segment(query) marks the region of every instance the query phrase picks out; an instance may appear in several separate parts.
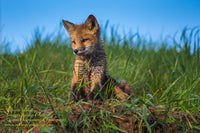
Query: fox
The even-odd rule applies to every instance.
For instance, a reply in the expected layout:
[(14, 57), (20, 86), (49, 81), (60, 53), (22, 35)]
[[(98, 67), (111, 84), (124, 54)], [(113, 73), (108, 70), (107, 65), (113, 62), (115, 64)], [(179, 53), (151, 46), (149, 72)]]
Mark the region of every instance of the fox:
[(78, 25), (70, 22), (63, 19), (62, 21), (64, 26), (66, 30), (70, 36), (72, 49), (75, 56), (75, 60), (74, 64), (73, 75), (71, 82), (72, 100), (77, 101), (83, 99), (84, 101), (101, 99), (102, 97), (110, 99), (112, 95), (119, 100), (129, 99), (128, 98), (131, 94), (130, 86), (127, 81), (123, 80), (119, 83), (114, 79), (107, 74), (107, 66), (106, 55), (103, 43), (101, 39), (101, 34), (100, 27), (95, 16), (90, 14), (84, 23)]

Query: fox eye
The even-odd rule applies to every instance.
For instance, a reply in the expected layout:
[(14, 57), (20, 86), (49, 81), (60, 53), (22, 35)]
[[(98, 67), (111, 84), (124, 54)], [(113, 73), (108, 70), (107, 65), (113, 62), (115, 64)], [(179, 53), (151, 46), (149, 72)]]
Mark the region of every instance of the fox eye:
[(82, 42), (85, 42), (90, 39), (82, 39)]
[(74, 41), (71, 42), (74, 44), (76, 44), (76, 42)]

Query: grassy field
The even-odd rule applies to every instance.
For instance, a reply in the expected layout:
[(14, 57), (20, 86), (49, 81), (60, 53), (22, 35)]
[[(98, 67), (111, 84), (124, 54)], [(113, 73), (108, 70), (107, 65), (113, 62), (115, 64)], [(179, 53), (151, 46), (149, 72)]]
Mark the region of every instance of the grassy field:
[[(156, 43), (143, 37), (138, 34), (129, 35), (124, 37), (120, 37), (115, 30), (111, 30), (111, 37), (108, 38), (104, 31), (102, 36), (107, 56), (108, 67), (108, 73), (117, 80), (124, 79), (128, 81), (135, 96), (129, 101), (118, 101), (115, 99), (111, 99), (106, 103), (98, 104), (80, 101), (74, 104), (70, 104), (70, 82), (71, 82), (74, 57), (68, 38), (64, 39), (59, 35), (53, 38), (49, 37), (42, 39), (40, 33), (36, 31), (34, 39), (29, 47), (23, 53), (10, 54), (8, 51), (0, 54), (0, 129), (4, 132), (19, 132), (23, 131), (36, 132), (38, 131), (43, 132), (114, 132), (154, 132), (158, 130), (165, 132), (169, 131), (186, 132), (199, 132), (200, 130), (200, 69), (200, 29), (197, 28), (189, 29), (184, 28), (180, 36), (167, 39), (161, 43)], [(124, 118), (128, 118), (131, 124), (127, 128), (123, 123)], [(152, 112), (160, 118), (165, 118), (155, 120), (151, 123)], [(169, 124), (176, 125), (174, 129), (169, 130)]]

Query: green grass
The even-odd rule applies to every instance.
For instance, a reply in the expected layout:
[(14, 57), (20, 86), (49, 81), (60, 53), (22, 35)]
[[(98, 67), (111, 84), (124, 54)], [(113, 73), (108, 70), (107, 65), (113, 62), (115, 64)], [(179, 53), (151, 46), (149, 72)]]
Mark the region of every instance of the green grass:
[[(138, 119), (143, 119), (148, 131), (153, 131), (153, 127), (148, 124), (147, 119), (147, 108), (154, 107), (161, 107), (170, 111), (186, 112), (190, 114), (199, 114), (200, 110), (200, 29), (196, 28), (190, 29), (185, 28), (180, 36), (178, 41), (174, 38), (169, 38), (162, 43), (156, 43), (149, 41), (137, 34), (127, 36), (123, 38), (119, 37), (112, 29), (111, 39), (104, 35), (103, 37), (105, 50), (106, 50), (108, 66), (107, 67), (109, 74), (116, 79), (124, 79), (128, 81), (134, 94), (134, 98), (129, 102), (116, 101), (111, 105), (114, 107), (123, 104), (127, 106), (128, 110), (132, 110), (136, 111), (142, 109), (143, 113), (139, 114)], [(19, 110), (17, 118), (21, 119), (26, 118), (27, 113), (32, 113), (35, 109), (45, 115), (45, 110), (51, 109), (54, 113), (48, 115), (56, 114), (62, 123), (60, 127), (64, 132), (66, 124), (73, 130), (78, 132), (80, 128), (88, 127), (88, 132), (116, 132), (123, 131), (121, 127), (112, 121), (111, 117), (121, 117), (129, 111), (122, 112), (115, 114), (108, 110), (101, 108), (101, 112), (88, 114), (83, 108), (80, 121), (73, 122), (67, 120), (69, 113), (65, 114), (64, 108), (70, 101), (70, 84), (72, 76), (74, 57), (69, 41), (64, 39), (59, 35), (53, 39), (47, 37), (42, 40), (37, 32), (34, 40), (30, 46), (22, 53), (10, 54), (9, 52), (5, 52), (0, 55), (0, 101), (1, 117), (5, 115), (15, 114), (16, 110)], [(1, 118), (0, 125), (3, 129), (3, 131), (7, 131), (7, 126), (3, 124), (3, 119)], [(41, 117), (33, 114), (30, 119), (34, 119), (38, 118), (42, 121), (46, 116)], [(56, 113), (58, 106), (63, 106), (62, 114)], [(53, 130), (48, 126), (42, 126), (41, 130), (46, 131)], [(200, 129), (199, 125), (190, 125), (196, 129)], [(17, 131), (21, 131), (23, 128), (18, 125)], [(8, 132), (16, 131), (14, 128), (10, 128)], [(63, 123), (61, 117), (67, 119)], [(174, 122), (183, 126), (181, 122)], [(79, 101), (76, 105), (82, 106)], [(23, 119), (19, 122), (23, 125)], [(166, 123), (161, 121), (161, 124)], [(31, 125), (31, 122), (27, 124)], [(190, 129), (184, 129), (188, 131)]]

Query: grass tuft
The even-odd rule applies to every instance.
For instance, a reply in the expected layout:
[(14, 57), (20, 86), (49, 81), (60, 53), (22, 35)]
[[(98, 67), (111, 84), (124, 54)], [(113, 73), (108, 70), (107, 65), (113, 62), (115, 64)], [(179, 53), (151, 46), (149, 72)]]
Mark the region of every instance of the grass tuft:
[[(70, 84), (72, 76), (74, 57), (69, 41), (62, 39), (61, 34), (51, 39), (48, 36), (41, 40), (41, 34), (37, 30), (31, 45), (24, 52), (12, 54), (1, 47), (0, 64), (0, 129), (4, 132), (26, 131), (55, 132), (59, 130), (66, 132), (70, 131), (77, 132), (83, 131), (86, 132), (127, 132), (131, 131), (140, 132), (153, 132), (159, 129), (159, 131), (177, 131), (170, 128), (170, 124), (176, 124), (175, 129), (183, 131), (199, 131), (200, 127), (198, 117), (200, 110), (200, 31), (199, 27), (189, 28), (184, 28), (180, 36), (175, 35), (172, 39), (169, 39), (161, 43), (155, 43), (144, 38), (137, 33), (128, 36), (120, 37), (113, 27), (111, 29), (111, 37), (107, 38), (106, 30), (108, 26), (108, 20), (103, 29), (104, 31), (102, 35), (107, 56), (108, 67), (108, 73), (116, 79), (124, 79), (128, 81), (135, 96), (129, 101), (118, 101), (115, 99), (106, 100), (102, 95), (101, 98), (105, 101), (101, 104), (80, 101), (76, 103), (70, 103)], [(54, 119), (53, 126), (51, 121), (47, 119)], [(36, 123), (33, 121), (39, 119)], [(21, 121), (13, 121), (19, 119)]]

